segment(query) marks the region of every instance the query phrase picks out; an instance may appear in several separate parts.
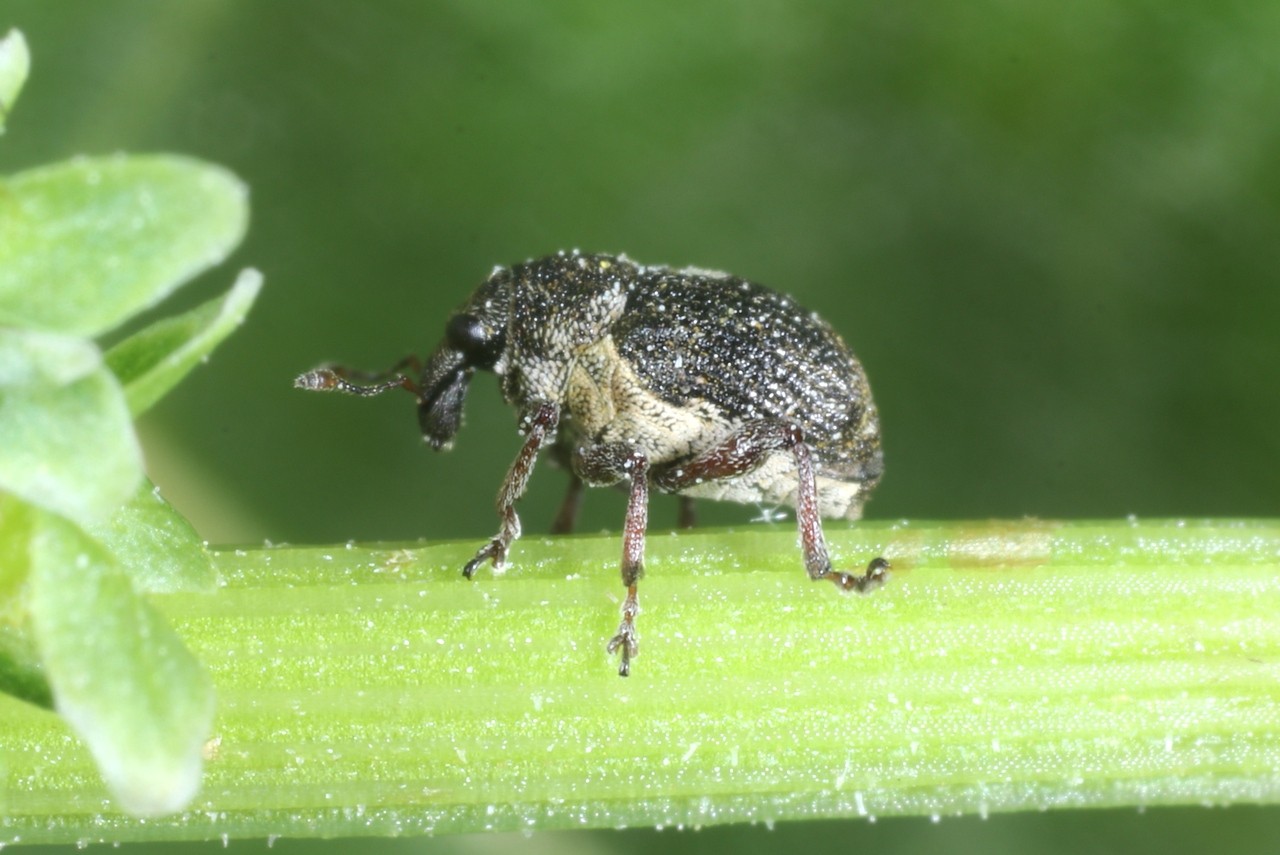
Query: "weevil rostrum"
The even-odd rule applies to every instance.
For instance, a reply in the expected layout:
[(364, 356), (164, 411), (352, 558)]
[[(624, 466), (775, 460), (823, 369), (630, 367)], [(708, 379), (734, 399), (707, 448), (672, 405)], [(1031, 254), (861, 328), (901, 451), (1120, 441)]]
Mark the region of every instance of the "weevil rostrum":
[(857, 519), (883, 471), (879, 421), (865, 374), (854, 355), (826, 322), (782, 294), (719, 271), (642, 265), (626, 257), (573, 251), (496, 269), (446, 322), (444, 340), (423, 364), (411, 356), (384, 373), (370, 374), (328, 365), (301, 375), (294, 384), (301, 388), (369, 396), (400, 388), (416, 395), (422, 436), (436, 450), (448, 448), (460, 427), (465, 395), (474, 370), (495, 371), (505, 400), (517, 409), (524, 442), (501, 485), (497, 500), (500, 530), (462, 569), (468, 579), (486, 561), (500, 569), (522, 528), (515, 509), (543, 447), (570, 470), (569, 489), (552, 531), (571, 531), (583, 486), (627, 485), (629, 492), (622, 541), (621, 575), (626, 592), (619, 629), (606, 648), (620, 655), (619, 674), (627, 676), (637, 651), (637, 581), (643, 575), (649, 489), (681, 496), (681, 524), (692, 521), (692, 498), (794, 506), (805, 568), (812, 580), (830, 579), (842, 590), (870, 591), (885, 581), (890, 564), (878, 556), (858, 575), (832, 569), (820, 518)]

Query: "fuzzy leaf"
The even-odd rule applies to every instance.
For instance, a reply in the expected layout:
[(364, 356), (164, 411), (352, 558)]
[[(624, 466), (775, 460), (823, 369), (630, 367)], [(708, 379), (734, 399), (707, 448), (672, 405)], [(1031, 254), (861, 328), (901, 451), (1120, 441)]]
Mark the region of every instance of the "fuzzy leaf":
[(133, 498), (119, 509), (106, 523), (89, 527), (88, 532), (102, 544), (131, 579), (138, 590), (150, 593), (169, 593), (181, 591), (211, 591), (215, 585), (215, 577), (203, 542), (189, 522), (164, 500), (149, 482), (145, 482)]
[(53, 704), (51, 690), (44, 678), (37, 651), (25, 627), (13, 626), (0, 621), (0, 693), (4, 693), (44, 708), (51, 708)]
[(31, 385), (43, 383), (61, 386), (83, 377), (101, 365), (102, 354), (94, 343), (81, 337), (9, 327), (0, 327), (0, 392), (6, 387)]
[(14, 696), (46, 708), (52, 706), (50, 690), (43, 677), (38, 654), (31, 638), (25, 599), (22, 594), (29, 570), (29, 547), (34, 513), (30, 506), (11, 496), (0, 495), (0, 692)]
[(28, 545), (31, 535), (31, 512), (29, 506), (14, 497), (0, 493), (0, 623), (7, 622), (12, 623), (22, 620), (22, 608), (19, 603), (19, 596), (26, 579), (28, 564)]
[(157, 815), (179, 810), (190, 801), (199, 786), (203, 746), (212, 726), (213, 692), (209, 677), (160, 615), (135, 592), (127, 575), (116, 566), (102, 547), (74, 526), (50, 514), (40, 514), (36, 524), (31, 551), (30, 602), (32, 624), (58, 711), (85, 741), (111, 791), (125, 810), (136, 815)]
[(226, 170), (193, 160), (173, 156), (113, 157), (84, 158), (20, 173), (0, 183), (0, 323), (91, 336), (107, 331), (134, 314), (156, 303), (185, 281), (222, 260), (239, 241), (247, 225), (247, 194), (245, 186)]
[(4, 132), (5, 122), (14, 105), (29, 72), (30, 58), (25, 39), (20, 31), (12, 29), (0, 41), (0, 133)]
[(130, 411), (136, 416), (147, 410), (174, 386), (242, 322), (260, 290), (263, 276), (257, 270), (247, 269), (242, 271), (228, 293), (181, 315), (162, 319), (115, 346), (106, 355), (107, 364), (123, 384)]
[[(142, 461), (122, 391), (114, 376), (103, 366), (72, 382), (60, 386), (45, 384), (0, 387), (0, 491), (9, 492), (38, 507), (54, 512), (85, 525), (103, 520), (133, 494), (142, 476)], [(28, 362), (37, 367), (15, 368), (12, 373), (42, 374), (45, 354), (32, 350)], [(19, 364), (20, 346), (7, 349), (12, 365)], [(20, 340), (11, 337), (10, 345)]]

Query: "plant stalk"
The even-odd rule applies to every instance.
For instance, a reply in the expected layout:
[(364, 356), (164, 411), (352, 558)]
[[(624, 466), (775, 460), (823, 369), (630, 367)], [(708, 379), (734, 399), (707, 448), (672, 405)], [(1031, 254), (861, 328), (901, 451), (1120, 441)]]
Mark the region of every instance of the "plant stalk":
[(146, 821), (124, 815), (111, 803), (86, 751), (54, 714), (10, 698), (0, 699), (0, 842), (70, 842), (418, 834), (565, 827), (686, 826), (843, 816), (946, 815), (1052, 808), (1280, 802), (1280, 521), (1022, 522), (868, 523), (827, 529), (837, 566), (856, 571), (878, 554), (894, 564), (888, 585), (871, 595), (845, 594), (805, 578), (794, 532), (788, 524), (650, 536), (640, 595), (640, 654), (625, 680), (603, 648), (618, 624), (620, 537), (524, 538), (513, 547), (509, 572), (464, 580), (458, 571), (479, 543), (216, 550), (220, 587), (214, 594), (158, 594), (153, 600), (208, 668), (217, 687), (219, 710), (207, 747), (204, 787), (184, 814)]

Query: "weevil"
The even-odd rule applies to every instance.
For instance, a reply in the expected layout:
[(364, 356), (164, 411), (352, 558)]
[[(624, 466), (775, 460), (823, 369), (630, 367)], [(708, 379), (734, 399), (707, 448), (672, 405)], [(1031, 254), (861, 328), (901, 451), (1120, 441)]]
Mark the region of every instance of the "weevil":
[(516, 408), (524, 441), (497, 493), (499, 530), (462, 569), (469, 579), (485, 561), (500, 569), (522, 529), (516, 508), (543, 447), (570, 470), (569, 488), (552, 530), (571, 531), (584, 486), (624, 486), (629, 492), (622, 538), (621, 576), (626, 592), (619, 629), (606, 649), (619, 655), (619, 675), (627, 676), (637, 652), (638, 581), (643, 575), (649, 489), (681, 496), (681, 523), (692, 522), (692, 498), (795, 507), (804, 565), (811, 580), (830, 579), (842, 590), (868, 591), (885, 582), (890, 563), (876, 556), (859, 575), (832, 569), (820, 518), (856, 519), (884, 471), (879, 422), (864, 370), (828, 323), (784, 295), (729, 274), (703, 269), (640, 265), (626, 257), (573, 251), (496, 269), (446, 322), (443, 341), (424, 363), (411, 356), (384, 372), (370, 374), (328, 364), (297, 377), (298, 388), (370, 396), (401, 388), (416, 396), (422, 436), (436, 450), (449, 448), (461, 425), (465, 393), (476, 369), (495, 372), (505, 401)]

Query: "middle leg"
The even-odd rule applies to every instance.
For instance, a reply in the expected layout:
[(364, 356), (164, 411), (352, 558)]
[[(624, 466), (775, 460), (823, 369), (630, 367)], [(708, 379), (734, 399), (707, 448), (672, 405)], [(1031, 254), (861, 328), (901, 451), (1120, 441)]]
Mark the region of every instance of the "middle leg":
[(629, 676), (631, 659), (638, 655), (638, 634), (635, 627), (635, 619), (639, 611), (637, 589), (638, 579), (644, 574), (644, 553), (647, 524), (649, 464), (646, 457), (636, 449), (621, 443), (602, 443), (576, 449), (573, 456), (573, 471), (584, 482), (598, 486), (605, 486), (629, 477), (630, 489), (624, 526), (621, 574), (627, 593), (622, 609), (622, 618), (617, 632), (607, 645), (608, 654), (620, 653), (619, 676)]

